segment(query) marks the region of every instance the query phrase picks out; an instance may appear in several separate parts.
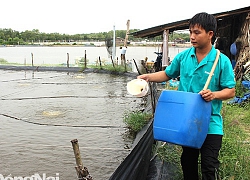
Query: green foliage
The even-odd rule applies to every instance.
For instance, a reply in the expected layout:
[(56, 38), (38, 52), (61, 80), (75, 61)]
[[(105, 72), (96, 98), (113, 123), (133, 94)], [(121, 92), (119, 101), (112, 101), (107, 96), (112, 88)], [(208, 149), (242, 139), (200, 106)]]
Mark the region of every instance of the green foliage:
[(186, 40), (184, 41), (189, 42), (190, 41), (190, 37), (188, 33), (175, 33), (175, 32), (169, 35), (169, 41), (172, 42), (176, 39), (180, 38)]
[[(87, 68), (91, 68), (95, 69), (104, 70), (110, 71), (110, 72), (115, 74), (118, 73), (124, 73), (129, 71), (130, 70), (129, 67), (126, 67), (126, 70), (125, 67), (126, 66), (121, 65), (117, 65), (113, 66), (112, 64), (107, 64), (100, 66), (98, 61), (96, 65), (91, 64), (93, 65), (87, 65)], [(84, 64), (82, 63), (81, 64), (81, 65), (84, 69)]]
[[(30, 30), (26, 30), (22, 32), (20, 32), (10, 29), (4, 28), (6, 29), (0, 29), (0, 44), (13, 45), (19, 45), (32, 44), (36, 42), (58, 42), (60, 45), (60, 42), (65, 42), (67, 43), (81, 41), (104, 41), (108, 38), (113, 37), (113, 30), (106, 32), (93, 33), (85, 34), (77, 34), (73, 35), (54, 33), (47, 33), (41, 32), (37, 29)], [(189, 34), (185, 33), (174, 33), (169, 35), (169, 41), (172, 41), (177, 38), (181, 38), (185, 40), (185, 41), (189, 41)], [(126, 34), (126, 30), (116, 30), (115, 32), (117, 37), (121, 38), (125, 38)], [(146, 39), (144, 38), (136, 38), (132, 36), (129, 36), (129, 40), (132, 41), (141, 41)], [(162, 41), (162, 36), (158, 36), (156, 37), (147, 39), (150, 41)], [(129, 33), (132, 33), (140, 30), (138, 29), (131, 29)]]
[(119, 72), (126, 72), (125, 67), (126, 66), (121, 66), (121, 65), (113, 67), (113, 65), (111, 64), (107, 64), (109, 65), (105, 65), (104, 68), (105, 69), (110, 71)]
[[(12, 45), (27, 44), (32, 44), (35, 42), (66, 42), (89, 41), (104, 41), (108, 37), (113, 37), (113, 31), (96, 33), (82, 34), (77, 34), (73, 35), (54, 33), (45, 33), (41, 32), (37, 29), (30, 30), (26, 30), (22, 32), (20, 32), (10, 29), (4, 28), (6, 29), (0, 29), (0, 44)], [(116, 30), (116, 37), (125, 38), (126, 34), (126, 30)], [(129, 31), (131, 32), (138, 31), (137, 29), (133, 29)], [(132, 40), (135, 38), (131, 36), (130, 39)]]
[(125, 123), (132, 133), (136, 133), (140, 131), (149, 121), (152, 117), (152, 115), (150, 114), (138, 111), (130, 113), (125, 113), (124, 119), (124, 123)]
[(8, 61), (2, 58), (0, 58), (0, 64), (8, 64)]

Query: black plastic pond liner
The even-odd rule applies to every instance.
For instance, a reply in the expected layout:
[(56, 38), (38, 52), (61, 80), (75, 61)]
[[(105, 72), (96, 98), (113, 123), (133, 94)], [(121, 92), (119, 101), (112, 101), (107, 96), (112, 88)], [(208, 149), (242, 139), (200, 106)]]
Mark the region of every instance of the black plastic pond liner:
[(170, 162), (168, 162), (161, 160), (157, 155), (150, 163), (150, 164), (147, 177), (146, 180), (163, 180), (176, 179), (176, 171), (178, 168)]
[(135, 140), (135, 145), (133, 149), (111, 176), (109, 180), (145, 180), (147, 176), (149, 166), (151, 157), (152, 157), (152, 146), (154, 142), (153, 135), (152, 124), (153, 124), (151, 119), (151, 122), (146, 126), (143, 129), (137, 136)]

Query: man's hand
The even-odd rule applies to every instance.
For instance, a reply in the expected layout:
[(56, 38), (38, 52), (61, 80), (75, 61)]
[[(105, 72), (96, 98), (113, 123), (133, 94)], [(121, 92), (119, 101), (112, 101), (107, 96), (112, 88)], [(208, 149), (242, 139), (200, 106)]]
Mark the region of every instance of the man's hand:
[(148, 82), (159, 82), (168, 81), (170, 78), (166, 75), (165, 71), (158, 71), (158, 72), (146, 74), (140, 75), (136, 77), (139, 79), (143, 79)]
[(230, 88), (232, 89), (226, 88), (220, 91), (211, 92), (211, 90), (208, 90), (210, 89), (200, 91), (199, 94), (201, 94), (202, 98), (206, 101), (211, 101), (215, 99), (224, 100), (230, 99), (231, 98), (235, 96), (235, 88)]
[(137, 76), (137, 79), (142, 79), (148, 82), (149, 82), (149, 74), (145, 74)]
[(203, 90), (198, 93), (201, 94), (202, 98), (206, 101), (208, 102), (213, 100), (214, 98), (215, 100), (215, 95), (212, 91), (211, 93), (211, 90), (207, 89), (208, 90)]

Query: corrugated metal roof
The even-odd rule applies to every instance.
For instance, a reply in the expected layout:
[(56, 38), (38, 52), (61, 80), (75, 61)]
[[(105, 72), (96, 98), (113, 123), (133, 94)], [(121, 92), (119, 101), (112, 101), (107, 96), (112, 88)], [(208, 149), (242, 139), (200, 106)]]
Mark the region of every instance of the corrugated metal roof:
[[(191, 19), (187, 19), (183, 20), (170, 23), (157, 26), (142, 30), (129, 34), (134, 36), (142, 38), (143, 37), (148, 37), (148, 38), (157, 36), (162, 35), (163, 31), (165, 30), (169, 30), (170, 33), (177, 30), (184, 30), (189, 28), (189, 20)], [(240, 14), (250, 12), (250, 6), (246, 7), (230, 11), (223, 12), (219, 13), (213, 14), (214, 15), (216, 19), (220, 19), (226, 17), (234, 16)]]

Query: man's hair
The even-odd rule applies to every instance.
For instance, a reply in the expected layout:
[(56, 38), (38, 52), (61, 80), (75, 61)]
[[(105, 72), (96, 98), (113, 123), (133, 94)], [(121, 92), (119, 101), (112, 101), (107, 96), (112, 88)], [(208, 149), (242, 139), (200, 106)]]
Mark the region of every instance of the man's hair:
[(206, 32), (211, 31), (215, 32), (214, 33), (214, 37), (215, 36), (217, 28), (217, 21), (213, 15), (203, 12), (201, 13), (199, 13), (192, 17), (189, 22), (189, 27), (195, 27), (193, 26), (197, 25), (203, 28)]

